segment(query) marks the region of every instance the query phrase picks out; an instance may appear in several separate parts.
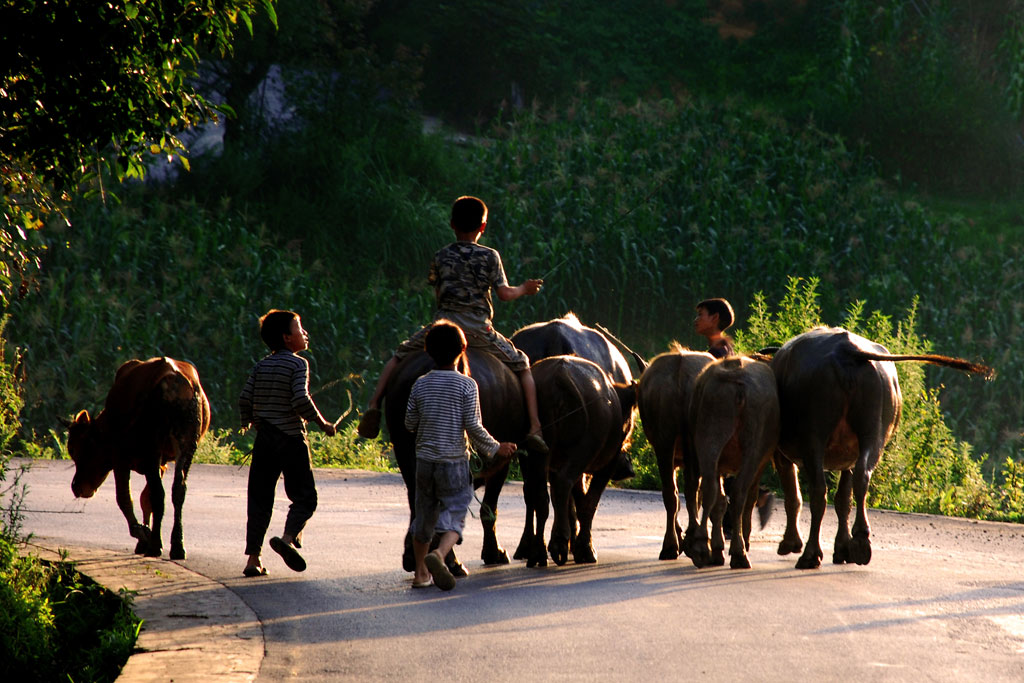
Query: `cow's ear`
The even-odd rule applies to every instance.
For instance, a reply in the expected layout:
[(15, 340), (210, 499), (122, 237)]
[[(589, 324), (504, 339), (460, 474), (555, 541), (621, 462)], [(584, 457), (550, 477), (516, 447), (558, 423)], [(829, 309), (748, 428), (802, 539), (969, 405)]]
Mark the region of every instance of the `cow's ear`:
[(87, 410), (82, 410), (78, 413), (77, 413), (74, 419), (74, 425), (88, 425), (90, 421), (90, 417)]

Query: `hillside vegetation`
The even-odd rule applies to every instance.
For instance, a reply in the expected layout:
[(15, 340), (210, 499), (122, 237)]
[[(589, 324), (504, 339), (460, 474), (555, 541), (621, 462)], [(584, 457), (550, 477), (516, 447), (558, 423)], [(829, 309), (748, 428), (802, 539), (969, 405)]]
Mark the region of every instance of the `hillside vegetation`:
[[(988, 384), (948, 371), (918, 368), (904, 379), (909, 415), (876, 483), (875, 502), (897, 508), (1012, 519), (1021, 513), (1018, 472), (1024, 407), (1024, 366), (1010, 346), (1024, 324), (1021, 220), (1014, 208), (973, 215), (977, 206), (1017, 207), (1022, 154), (1015, 140), (1015, 73), (1003, 56), (1022, 46), (1015, 18), (988, 41), (963, 40), (963, 16), (937, 0), (922, 15), (897, 2), (721, 4), (596, 2), (523, 5), (509, 2), (378, 2), (362, 18), (358, 52), (408, 92), (373, 87), (366, 72), (347, 80), (331, 69), (295, 68), (289, 91), (301, 126), (254, 133), (244, 144), (230, 143), (219, 157), (199, 157), (176, 185), (125, 190), (120, 205), (80, 201), (69, 228), (49, 228), (43, 272), (32, 290), (9, 309), (7, 359), (16, 359), (24, 400), (21, 448), (38, 453), (60, 438), (54, 418), (84, 407), (98, 411), (115, 369), (124, 359), (164, 354), (194, 361), (213, 403), (215, 432), (227, 443), (238, 443), (235, 402), (250, 365), (263, 354), (255, 319), (272, 306), (296, 309), (311, 334), (312, 390), (328, 416), (362, 402), (394, 345), (430, 318), (432, 297), (424, 281), (430, 254), (449, 239), (447, 207), (461, 193), (482, 196), (492, 209), (484, 242), (501, 250), (510, 279), (545, 277), (544, 295), (499, 306), (495, 322), (508, 335), (520, 325), (574, 311), (584, 323), (603, 323), (644, 356), (662, 352), (673, 338), (692, 345), (693, 304), (709, 296), (727, 296), (738, 309), (737, 340), (780, 343), (807, 324), (848, 324), (897, 350), (925, 349), (989, 363), (1000, 375)], [(905, 83), (931, 84), (912, 127), (886, 104), (893, 72)], [(492, 29), (478, 60), (451, 61), (463, 44), (444, 37), (470, 35), (470, 26)], [(459, 130), (424, 136), (418, 119), (423, 112), (442, 115)], [(913, 132), (933, 131), (945, 144), (925, 161), (912, 146), (935, 147)], [(393, 78), (398, 45), (410, 69), (406, 79)], [(989, 155), (992, 183), (972, 160), (968, 152)], [(723, 27), (746, 27), (746, 41), (722, 40)], [(986, 70), (965, 69), (964, 55), (976, 55)], [(289, 30), (287, 6), (278, 11), (282, 34)]]

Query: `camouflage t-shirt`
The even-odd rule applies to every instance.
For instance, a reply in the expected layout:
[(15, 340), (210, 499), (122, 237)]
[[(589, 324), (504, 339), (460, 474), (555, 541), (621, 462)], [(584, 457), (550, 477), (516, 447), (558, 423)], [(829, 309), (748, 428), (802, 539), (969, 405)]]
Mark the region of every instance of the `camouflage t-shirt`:
[(491, 290), (508, 284), (499, 253), (494, 249), (471, 242), (460, 241), (445, 246), (435, 254), (431, 265), (428, 281), (435, 289), (438, 314), (443, 315), (449, 313), (461, 323), (469, 322), (482, 328), (490, 328), (493, 314)]

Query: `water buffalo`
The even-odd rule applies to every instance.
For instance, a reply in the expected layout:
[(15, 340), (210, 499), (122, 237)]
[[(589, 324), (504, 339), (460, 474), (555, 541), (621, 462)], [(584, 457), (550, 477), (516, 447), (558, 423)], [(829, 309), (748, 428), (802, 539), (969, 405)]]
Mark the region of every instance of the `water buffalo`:
[[(630, 383), (633, 378), (627, 360), (615, 345), (600, 331), (584, 326), (573, 313), (569, 313), (561, 318), (532, 324), (518, 330), (511, 338), (515, 346), (527, 354), (532, 365), (544, 358), (561, 355), (573, 355), (592, 361), (607, 372), (615, 383)], [(644, 360), (633, 355), (641, 371), (645, 365)]]
[[(496, 440), (524, 443), (529, 425), (520, 383), (517, 375), (491, 354), (470, 346), (467, 355), (471, 375), (478, 383), (483, 425)], [(396, 459), (406, 485), (411, 519), (414, 512), (416, 459), (415, 454), (415, 435), (405, 429), (404, 420), (409, 394), (416, 379), (435, 367), (433, 360), (423, 350), (406, 355), (395, 369), (386, 386), (384, 414)], [(495, 532), (498, 499), (508, 472), (509, 462), (504, 460), (500, 468), (492, 472), (484, 471), (476, 473), (475, 484), (483, 483), (485, 487), (481, 518), (484, 534), (484, 539), (481, 557), (486, 565), (509, 563), (507, 552), (498, 544)], [(411, 534), (406, 534), (403, 567), (406, 571), (414, 571), (415, 565), (412, 553)], [(452, 554), (447, 558), (450, 568), (457, 575), (465, 575), (465, 569)]]
[[(574, 355), (594, 362), (608, 374), (614, 383), (631, 383), (633, 378), (627, 359), (604, 333), (583, 325), (573, 313), (569, 313), (561, 318), (532, 324), (518, 330), (511, 339), (515, 346), (527, 354), (532, 365), (545, 358), (562, 355)], [(535, 481), (524, 481), (524, 493), (527, 503), (527, 510), (523, 534), (513, 557), (517, 559), (526, 559), (531, 554), (534, 542), (534, 523), (537, 511), (532, 508), (530, 501), (546, 499), (545, 491), (532, 491), (531, 486), (535, 484), (546, 488), (546, 477)], [(616, 481), (630, 478), (635, 474), (628, 455), (623, 451), (618, 455), (611, 476)], [(640, 373), (646, 366), (644, 359), (631, 351)], [(575, 510), (570, 503), (570, 517), (575, 517)]]
[[(724, 564), (723, 517), (727, 508), (721, 475), (735, 475), (731, 493), (735, 498), (728, 506), (735, 516), (730, 546), (730, 567), (735, 568), (750, 568), (747, 553), (751, 528), (751, 516), (758, 494), (758, 483), (777, 446), (779, 433), (779, 405), (774, 373), (767, 364), (747, 357), (732, 357), (707, 364), (696, 379), (690, 403), (689, 417), (693, 432), (694, 450), (701, 474), (702, 512), (700, 523), (696, 531), (692, 558), (697, 567)], [(707, 524), (710, 515), (713, 525), (709, 544)]]
[[(176, 462), (171, 496), (175, 508), (171, 539), (170, 559), (184, 559), (182, 516), (187, 476), (198, 442), (210, 425), (210, 406), (194, 366), (187, 362), (163, 357), (146, 360), (129, 360), (118, 369), (102, 410), (93, 421), (86, 410), (80, 411), (68, 426), (68, 451), (76, 466), (71, 488), (76, 497), (91, 497), (110, 473), (114, 472), (117, 503), (128, 523), (130, 534), (139, 541), (134, 552), (156, 557), (162, 552), (161, 529), (165, 499), (161, 476), (168, 462)], [(138, 524), (130, 489), (131, 470), (144, 475), (147, 483), (140, 497), (144, 523)], [(149, 509), (152, 513), (152, 527), (148, 527)]]
[[(550, 542), (545, 552), (543, 539), (548, 507), (548, 497), (544, 486), (531, 487), (532, 496), (528, 503), (535, 510), (537, 517), (536, 533), (528, 541), (527, 566), (545, 566), (548, 550), (555, 564), (565, 565), (571, 546), (575, 563), (593, 563), (597, 561), (592, 542), (592, 522), (601, 496), (609, 481), (623, 449), (627, 448), (634, 422), (636, 392), (635, 383), (614, 383), (603, 369), (593, 362), (574, 356), (557, 356), (542, 360), (532, 367), (538, 394), (538, 406), (545, 440), (551, 450), (547, 457), (531, 455), (524, 470), (525, 481), (550, 481), (552, 506), (554, 515)], [(573, 498), (579, 526), (578, 532), (570, 521), (570, 494)], [(592, 475), (588, 486), (584, 486), (584, 474)]]
[[(775, 459), (786, 498), (787, 529), (778, 551), (780, 555), (799, 551), (802, 544), (797, 526), (801, 503), (795, 468), (798, 464), (807, 476), (812, 519), (808, 543), (796, 565), (800, 570), (820, 567), (822, 554), (818, 536), (826, 504), (825, 470), (841, 472), (834, 502), (839, 523), (832, 562), (866, 564), (871, 560), (870, 530), (866, 514), (866, 497), (870, 477), (885, 447), (897, 428), (901, 414), (902, 398), (894, 361), (922, 361), (991, 377), (992, 369), (963, 360), (937, 355), (892, 355), (884, 347), (841, 328), (820, 327), (790, 339), (774, 355), (770, 365), (776, 377), (781, 417), (779, 452), (784, 456)], [(851, 535), (849, 524), (851, 489), (856, 498), (857, 512)]]
[[(693, 352), (676, 344), (671, 351), (655, 356), (638, 380), (637, 400), (641, 422), (648, 440), (655, 452), (662, 486), (663, 501), (666, 510), (667, 526), (660, 557), (664, 560), (674, 560), (683, 552), (690, 556), (696, 525), (698, 471), (694, 454), (688, 414), (688, 408), (695, 380), (704, 367), (715, 360), (709, 353)], [(688, 515), (688, 525), (684, 536), (678, 521), (679, 501), (676, 473), (678, 467), (683, 467), (685, 501)]]

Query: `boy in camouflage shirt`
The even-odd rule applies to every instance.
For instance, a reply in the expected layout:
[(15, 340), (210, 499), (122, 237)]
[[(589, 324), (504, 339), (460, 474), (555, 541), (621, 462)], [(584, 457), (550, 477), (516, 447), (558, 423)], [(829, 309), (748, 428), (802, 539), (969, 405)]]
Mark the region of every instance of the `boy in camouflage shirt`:
[[(457, 241), (442, 248), (435, 254), (430, 267), (428, 282), (434, 287), (437, 305), (434, 319), (450, 320), (461, 327), (471, 346), (478, 347), (496, 356), (520, 377), (530, 424), (527, 442), (535, 451), (546, 452), (537, 411), (536, 391), (527, 356), (493, 328), (492, 289), (501, 301), (511, 301), (527, 295), (535, 295), (544, 283), (540, 279), (530, 279), (515, 287), (509, 285), (497, 250), (477, 244), (487, 225), (487, 206), (477, 197), (462, 196), (452, 206), (451, 225)], [(381, 415), (379, 404), (390, 376), (400, 360), (410, 353), (424, 348), (424, 338), (431, 326), (427, 325), (401, 344), (383, 369), (375, 390), (360, 421), (358, 432), (363, 437), (372, 438), (378, 435)]]

